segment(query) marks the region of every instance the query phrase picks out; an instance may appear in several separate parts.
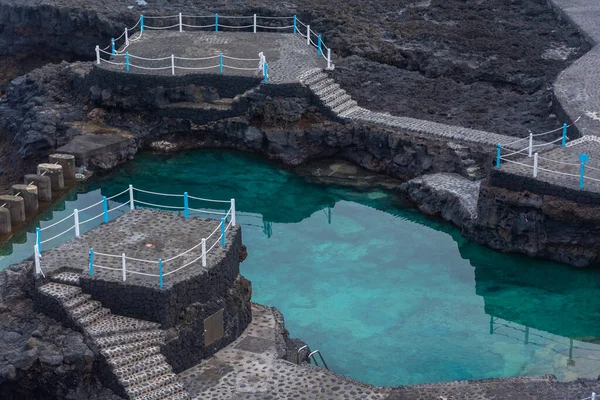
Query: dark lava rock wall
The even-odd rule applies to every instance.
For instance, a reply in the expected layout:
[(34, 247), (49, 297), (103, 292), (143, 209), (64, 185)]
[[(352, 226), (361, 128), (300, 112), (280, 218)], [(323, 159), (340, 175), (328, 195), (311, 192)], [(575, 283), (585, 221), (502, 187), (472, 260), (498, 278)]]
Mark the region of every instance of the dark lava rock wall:
[(485, 181), (481, 185), (477, 212), (478, 216), (472, 227), (466, 234), (479, 243), (498, 250), (522, 253), (532, 256), (554, 260), (567, 264), (580, 267), (600, 264), (600, 206), (580, 203), (549, 195), (541, 195), (525, 191), (515, 191), (493, 186)]
[(192, 304), (197, 302), (204, 303), (224, 298), (229, 290), (233, 285), (239, 273), (241, 242), (241, 229), (239, 225), (231, 228), (227, 236), (228, 243), (226, 253), (218, 262), (203, 273), (191, 273), (188, 277), (185, 270), (180, 272), (180, 276), (174, 275), (165, 278), (165, 283), (169, 278), (178, 280), (172, 284), (166, 284), (164, 288), (144, 286), (134, 286), (126, 282), (101, 280), (96, 278), (84, 277), (80, 278), (80, 285), (84, 293), (90, 294), (94, 300), (100, 301), (103, 306), (115, 311), (120, 315), (161, 323), (163, 330), (178, 325), (181, 313)]
[(33, 261), (26, 261), (0, 271), (0, 400), (42, 400), (63, 399), (84, 400), (91, 399), (114, 400), (122, 399), (100, 384), (97, 378), (99, 375), (98, 358), (81, 333), (65, 327), (55, 320), (34, 310), (34, 302), (32, 297), (35, 292), (33, 276)]

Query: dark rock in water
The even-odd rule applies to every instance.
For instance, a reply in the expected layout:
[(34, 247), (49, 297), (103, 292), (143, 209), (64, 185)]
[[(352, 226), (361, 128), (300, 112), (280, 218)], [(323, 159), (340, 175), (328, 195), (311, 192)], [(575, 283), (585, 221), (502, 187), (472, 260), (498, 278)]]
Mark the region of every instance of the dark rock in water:
[(83, 335), (62, 326), (57, 322), (45, 315), (35, 312), (32, 296), (34, 292), (34, 280), (32, 275), (33, 261), (27, 261), (0, 271), (0, 355), (0, 398), (4, 400), (31, 399), (97, 399), (116, 400), (120, 398), (101, 385), (95, 378), (99, 375), (95, 365), (96, 355), (88, 345)]

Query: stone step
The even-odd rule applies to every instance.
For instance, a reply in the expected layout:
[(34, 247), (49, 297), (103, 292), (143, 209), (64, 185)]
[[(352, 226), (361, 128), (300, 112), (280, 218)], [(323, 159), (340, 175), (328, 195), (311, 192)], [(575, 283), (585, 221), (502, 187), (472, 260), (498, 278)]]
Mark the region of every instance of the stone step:
[(101, 307), (101, 308), (95, 310), (81, 318), (76, 321), (81, 325), (81, 326), (86, 327), (109, 314), (110, 314), (110, 310), (106, 308)]
[(107, 348), (124, 345), (130, 343), (149, 340), (158, 339), (164, 339), (164, 333), (159, 330), (153, 330), (149, 331), (142, 331), (108, 336), (104, 336), (95, 338), (95, 342), (98, 347), (102, 349)]
[(338, 115), (347, 118), (355, 119), (359, 119), (363, 116), (365, 116), (368, 112), (368, 110), (366, 110), (358, 106), (354, 106)]
[(55, 282), (71, 285), (75, 285), (75, 286), (79, 285), (79, 282), (81, 275), (80, 273), (70, 272), (62, 272), (53, 276), (52, 275), (51, 280)]
[(154, 354), (148, 357), (146, 357), (138, 361), (136, 361), (125, 366), (114, 369), (115, 375), (122, 377), (135, 374), (145, 370), (151, 369), (152, 367), (163, 364), (167, 362), (164, 356), (160, 354)]
[(475, 165), (477, 163), (472, 159), (462, 159), (461, 162), (463, 166), (468, 167)]
[(345, 93), (340, 96), (329, 101), (326, 105), (331, 108), (334, 108), (350, 100), (352, 100), (350, 96)]
[(132, 364), (142, 361), (147, 358), (156, 355), (160, 354), (160, 346), (151, 346), (135, 351), (131, 352), (127, 354), (120, 354), (108, 360), (111, 365), (116, 369), (120, 369)]
[(320, 97), (321, 100), (325, 103), (326, 103), (338, 97), (345, 95), (347, 95), (345, 90), (344, 90), (340, 88), (337, 89), (332, 91)]
[(156, 365), (152, 367), (134, 374), (125, 376), (118, 376), (120, 382), (125, 388), (138, 386), (153, 380), (158, 377), (166, 375), (173, 372), (171, 366), (164, 362), (159, 365)]
[(101, 349), (101, 352), (106, 358), (111, 359), (131, 353), (137, 352), (144, 349), (156, 346), (163, 343), (161, 338), (154, 338), (150, 340), (142, 341), (135, 342), (113, 347)]
[(304, 83), (307, 85), (311, 86), (319, 82), (328, 78), (328, 75), (322, 72), (319, 73), (314, 75), (304, 80)]
[(39, 288), (39, 291), (44, 294), (54, 298), (64, 303), (64, 302), (73, 298), (77, 296), (82, 293), (82, 289), (79, 287), (68, 285), (63, 284), (55, 282), (49, 282)]
[(126, 390), (130, 397), (137, 399), (138, 398), (145, 394), (147, 394), (174, 383), (177, 381), (177, 374), (169, 373), (162, 376), (160, 376), (148, 382), (145, 382), (139, 385), (127, 387)]
[(338, 105), (332, 109), (335, 113), (341, 113), (346, 110), (347, 110), (356, 105), (357, 105), (356, 101), (349, 99), (343, 103), (339, 105)]
[(102, 304), (98, 301), (90, 300), (70, 310), (70, 313), (73, 318), (77, 320), (102, 307)]
[(185, 390), (185, 388), (183, 384), (179, 382), (176, 382), (169, 385), (163, 387), (159, 389), (145, 394), (135, 399), (137, 400), (190, 400), (191, 398)]
[(72, 309), (90, 300), (91, 296), (87, 294), (81, 294), (63, 303), (65, 308), (70, 309)]
[(318, 84), (311, 87), (311, 89), (315, 94), (319, 96), (323, 96), (332, 91), (336, 90), (340, 88), (340, 85), (336, 83), (332, 79), (329, 79), (322, 81)]
[(318, 68), (314, 68), (304, 72), (300, 75), (299, 75), (297, 79), (302, 82), (303, 82), (307, 79), (322, 72), (322, 69)]
[(158, 323), (111, 314), (100, 320), (88, 326), (87, 333), (93, 337), (97, 337), (134, 332), (145, 330), (157, 329), (161, 326)]
[(466, 167), (467, 176), (470, 180), (475, 181), (477, 181), (483, 179), (487, 176), (485, 172), (480, 168), (477, 166), (472, 166), (467, 168)]

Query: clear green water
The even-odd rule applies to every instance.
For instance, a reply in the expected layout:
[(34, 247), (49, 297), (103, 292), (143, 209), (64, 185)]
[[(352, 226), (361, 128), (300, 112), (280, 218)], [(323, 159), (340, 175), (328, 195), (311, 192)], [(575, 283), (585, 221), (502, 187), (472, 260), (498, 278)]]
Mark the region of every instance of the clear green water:
[[(286, 317), (286, 325), (292, 336), (301, 338), (323, 353), (331, 369), (359, 380), (378, 385), (416, 384), (425, 382), (525, 375), (555, 374), (561, 380), (599, 376), (600, 370), (600, 310), (600, 273), (494, 252), (465, 240), (456, 229), (424, 217), (404, 205), (393, 194), (376, 190), (363, 192), (350, 189), (312, 184), (259, 158), (230, 152), (200, 151), (168, 157), (144, 153), (107, 177), (96, 179), (69, 196), (43, 218), (56, 220), (99, 199), (102, 194), (112, 196), (131, 183), (138, 187), (164, 192), (193, 194), (210, 198), (236, 199), (249, 256), (241, 267), (242, 273), (253, 282), (253, 301), (278, 307)], [(19, 235), (3, 248), (2, 267), (31, 255), (34, 235), (32, 231)]]

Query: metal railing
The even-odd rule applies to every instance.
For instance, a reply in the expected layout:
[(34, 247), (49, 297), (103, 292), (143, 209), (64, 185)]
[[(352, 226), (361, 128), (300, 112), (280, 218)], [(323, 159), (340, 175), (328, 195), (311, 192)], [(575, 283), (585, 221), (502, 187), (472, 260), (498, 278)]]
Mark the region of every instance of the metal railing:
[[(103, 196), (102, 200), (80, 210), (75, 209), (71, 214), (43, 228), (36, 228), (36, 242), (34, 246), (35, 272), (44, 276), (41, 263), (42, 255), (42, 245), (55, 240), (74, 230), (74, 238), (81, 236), (81, 226), (101, 218), (103, 223), (109, 222), (110, 213), (127, 206), (132, 210), (138, 207), (162, 208), (182, 212), (185, 219), (189, 218), (190, 213), (216, 215), (220, 216), (220, 221), (211, 234), (189, 249), (177, 255), (166, 259), (146, 260), (127, 256), (125, 253), (117, 254), (108, 254), (95, 251), (91, 248), (89, 254), (89, 274), (93, 275), (95, 269), (115, 270), (121, 273), (122, 279), (126, 280), (128, 274), (141, 275), (159, 278), (160, 287), (163, 287), (163, 278), (175, 273), (197, 262), (201, 261), (202, 266), (206, 266), (206, 255), (220, 243), (223, 248), (226, 244), (226, 233), (231, 227), (236, 225), (235, 199), (227, 200), (215, 200), (191, 196), (186, 192), (182, 194), (173, 194), (153, 192), (129, 186), (126, 190), (109, 197)], [(140, 200), (135, 198), (135, 191), (148, 195), (175, 198), (181, 198), (183, 205), (177, 206), (165, 204), (159, 204)], [(201, 252), (199, 256), (175, 269), (165, 273), (163, 269), (165, 263), (169, 263), (200, 248)], [(190, 201), (202, 202), (229, 204), (228, 212), (223, 212), (189, 207)], [(157, 273), (148, 273), (128, 268), (128, 261), (153, 264), (157, 266)], [(43, 233), (47, 230), (63, 224), (70, 224), (67, 228), (58, 234), (48, 238), (43, 238)], [(102, 207), (102, 212), (81, 222), (80, 213), (100, 206)], [(110, 209), (108, 201), (128, 193), (128, 201)], [(111, 264), (110, 260), (114, 261), (118, 259), (119, 263), (118, 268)], [(98, 258), (107, 262), (102, 265), (97, 263)], [(207, 241), (214, 239), (211, 245), (207, 249)]]

